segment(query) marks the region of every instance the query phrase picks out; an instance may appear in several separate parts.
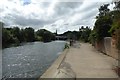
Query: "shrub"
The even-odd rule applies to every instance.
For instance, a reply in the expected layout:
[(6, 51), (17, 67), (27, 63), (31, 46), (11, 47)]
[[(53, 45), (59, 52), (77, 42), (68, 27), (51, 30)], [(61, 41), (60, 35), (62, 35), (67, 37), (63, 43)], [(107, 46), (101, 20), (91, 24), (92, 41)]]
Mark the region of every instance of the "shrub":
[(64, 49), (68, 49), (69, 48), (69, 44), (67, 43), (66, 42)]

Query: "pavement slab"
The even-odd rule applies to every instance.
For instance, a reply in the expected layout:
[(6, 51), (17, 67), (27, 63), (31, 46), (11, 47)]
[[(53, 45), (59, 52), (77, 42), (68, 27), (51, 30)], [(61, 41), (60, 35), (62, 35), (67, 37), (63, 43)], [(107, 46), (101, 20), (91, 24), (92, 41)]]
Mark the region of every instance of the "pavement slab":
[(78, 43), (78, 42), (71, 47), (70, 48), (65, 58), (64, 62), (68, 63), (71, 67), (71, 69), (75, 72), (76, 76), (76, 78), (118, 78), (118, 76), (114, 70), (113, 69), (116, 64), (117, 66), (117, 60), (113, 59), (113, 58), (103, 54), (103, 53), (98, 52), (91, 44), (87, 43)]

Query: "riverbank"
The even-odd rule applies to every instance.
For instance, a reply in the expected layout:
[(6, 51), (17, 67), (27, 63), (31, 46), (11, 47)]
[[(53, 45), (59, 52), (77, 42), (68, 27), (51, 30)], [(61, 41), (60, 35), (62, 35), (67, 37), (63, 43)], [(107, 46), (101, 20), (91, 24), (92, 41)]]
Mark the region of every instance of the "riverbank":
[(15, 43), (7, 44), (6, 46), (2, 45), (1, 44), (2, 48), (2, 49), (14, 47), (22, 46), (26, 44), (37, 42), (48, 43), (53, 41), (46, 42), (42, 41), (33, 41), (31, 42), (27, 42)]
[(118, 65), (116, 60), (110, 57), (99, 52), (93, 48), (90, 44), (86, 43), (76, 43), (78, 44), (74, 44), (71, 48), (70, 46), (70, 49), (67, 49), (68, 51), (63, 52), (53, 64), (40, 78), (39, 80), (42, 78), (74, 78), (72, 79), (79, 78), (118, 78), (118, 76), (113, 69)]
[[(39, 80), (41, 80), (43, 78), (75, 78), (75, 74), (69, 66), (69, 65), (64, 62), (64, 60), (66, 56), (69, 51), (69, 49), (65, 49), (63, 52), (51, 66), (52, 67), (49, 67), (45, 73), (41, 76)], [(69, 72), (69, 73), (68, 74), (68, 72)]]

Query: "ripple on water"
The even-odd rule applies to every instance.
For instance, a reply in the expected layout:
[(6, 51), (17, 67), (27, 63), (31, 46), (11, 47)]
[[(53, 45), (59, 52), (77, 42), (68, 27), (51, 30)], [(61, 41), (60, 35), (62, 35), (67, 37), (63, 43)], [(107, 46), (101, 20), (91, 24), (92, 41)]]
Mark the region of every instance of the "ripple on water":
[(36, 78), (40, 76), (44, 71), (45, 73), (45, 71), (54, 61), (58, 56), (60, 53), (58, 52), (62, 52), (64, 48), (65, 42), (54, 42), (46, 43), (37, 42), (33, 43), (27, 44), (17, 47), (7, 48), (3, 50), (3, 76), (5, 76), (7, 78), (34, 78), (32, 77)]

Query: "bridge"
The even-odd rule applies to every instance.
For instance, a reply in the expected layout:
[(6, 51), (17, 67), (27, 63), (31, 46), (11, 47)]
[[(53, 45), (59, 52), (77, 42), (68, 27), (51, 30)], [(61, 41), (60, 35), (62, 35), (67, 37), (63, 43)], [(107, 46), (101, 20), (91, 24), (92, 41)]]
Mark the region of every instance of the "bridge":
[(66, 40), (69, 39), (65, 36), (55, 36), (56, 40)]

